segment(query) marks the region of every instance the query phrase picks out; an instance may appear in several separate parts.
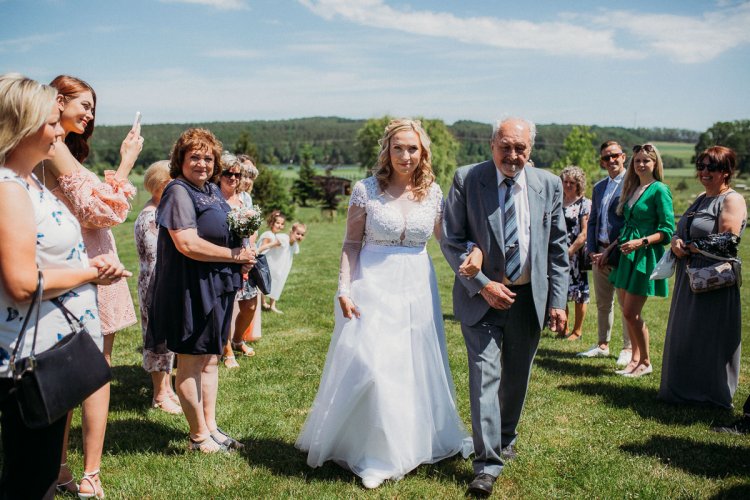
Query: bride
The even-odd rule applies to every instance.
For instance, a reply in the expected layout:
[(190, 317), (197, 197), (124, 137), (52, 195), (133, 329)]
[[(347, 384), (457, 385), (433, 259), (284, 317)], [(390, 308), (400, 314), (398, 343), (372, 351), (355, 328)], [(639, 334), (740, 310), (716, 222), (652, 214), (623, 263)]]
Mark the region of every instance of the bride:
[(374, 175), (356, 183), (349, 204), (346, 235), (341, 255), (336, 323), (317, 395), (295, 447), (308, 452), (307, 464), (316, 468), (329, 459), (360, 476), (365, 488), (376, 488), (386, 479), (399, 479), (422, 463), (433, 463), (461, 452), (466, 458), (471, 450), (471, 442), (457, 413), (452, 379), (448, 363), (440, 303), (434, 269), (424, 246), (432, 233), (439, 238), (443, 199), (431, 167), (430, 140), (419, 121), (402, 119), (391, 121), (385, 130)]

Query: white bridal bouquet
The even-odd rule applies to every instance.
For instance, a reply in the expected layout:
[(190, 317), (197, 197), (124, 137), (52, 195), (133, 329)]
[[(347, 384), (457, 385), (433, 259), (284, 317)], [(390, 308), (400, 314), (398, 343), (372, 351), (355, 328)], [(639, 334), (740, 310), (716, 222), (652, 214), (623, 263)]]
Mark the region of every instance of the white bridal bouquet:
[(248, 207), (243, 207), (233, 208), (228, 214), (227, 221), (230, 231), (235, 235), (243, 240), (243, 247), (249, 244), (249, 237), (259, 229), (263, 222), (261, 209), (256, 205)]

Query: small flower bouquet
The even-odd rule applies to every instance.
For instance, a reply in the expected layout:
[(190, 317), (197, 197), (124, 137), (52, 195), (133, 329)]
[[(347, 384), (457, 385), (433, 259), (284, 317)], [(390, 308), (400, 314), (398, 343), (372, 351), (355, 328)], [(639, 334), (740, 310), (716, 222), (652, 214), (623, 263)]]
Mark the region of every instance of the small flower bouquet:
[(256, 204), (255, 206), (234, 208), (228, 213), (227, 219), (227, 223), (231, 232), (236, 236), (243, 239), (243, 246), (248, 246), (249, 237), (259, 229), (263, 222), (261, 209)]

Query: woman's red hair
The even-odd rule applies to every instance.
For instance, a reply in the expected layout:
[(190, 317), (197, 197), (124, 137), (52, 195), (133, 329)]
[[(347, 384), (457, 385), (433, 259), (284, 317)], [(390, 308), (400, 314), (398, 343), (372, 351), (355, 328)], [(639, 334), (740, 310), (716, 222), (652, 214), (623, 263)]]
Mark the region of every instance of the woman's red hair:
[(65, 142), (73, 156), (80, 162), (83, 163), (89, 155), (90, 149), (88, 142), (89, 138), (92, 136), (95, 124), (96, 99), (96, 94), (93, 88), (86, 82), (78, 78), (66, 75), (59, 75), (50, 83), (67, 102), (77, 97), (84, 92), (88, 91), (92, 94), (93, 102), (92, 114), (94, 117), (87, 125), (83, 133), (79, 134), (72, 132), (68, 133), (65, 138)]

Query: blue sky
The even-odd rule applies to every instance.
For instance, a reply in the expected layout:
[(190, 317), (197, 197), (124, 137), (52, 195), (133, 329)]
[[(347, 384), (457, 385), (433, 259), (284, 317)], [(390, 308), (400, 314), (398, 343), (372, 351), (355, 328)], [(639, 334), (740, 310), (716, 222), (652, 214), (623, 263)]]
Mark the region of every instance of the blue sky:
[(376, 117), (385, 114), (487, 122), (509, 115), (520, 115), (541, 123), (575, 123), (604, 125), (681, 127), (702, 130), (715, 122), (750, 118), (750, 1), (552, 1), (517, 2), (481, 0), (145, 0), (0, 0), (0, 73), (16, 71), (45, 82), (64, 72), (91, 82), (98, 95), (97, 123), (129, 124), (136, 110), (142, 111), (144, 123), (294, 118), (308, 116)]

